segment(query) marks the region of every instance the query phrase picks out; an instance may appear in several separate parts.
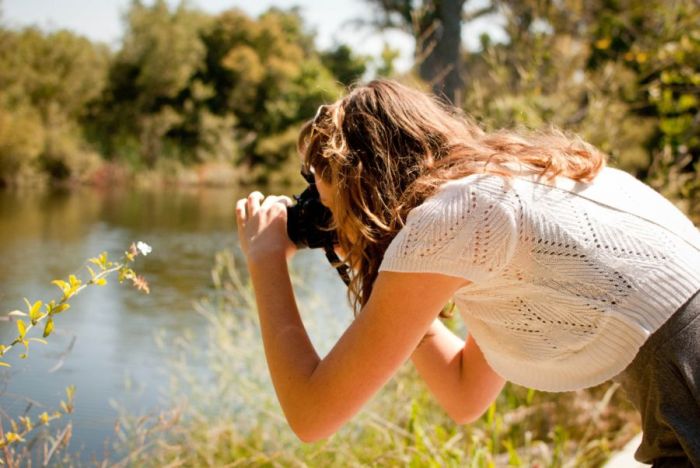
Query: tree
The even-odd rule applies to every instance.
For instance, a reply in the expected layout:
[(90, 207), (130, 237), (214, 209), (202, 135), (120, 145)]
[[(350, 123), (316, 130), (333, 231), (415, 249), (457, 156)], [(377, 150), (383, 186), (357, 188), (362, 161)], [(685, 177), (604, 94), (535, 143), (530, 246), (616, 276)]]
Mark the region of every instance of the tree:
[(83, 116), (86, 104), (100, 93), (104, 83), (109, 56), (107, 49), (71, 32), (62, 30), (47, 33), (33, 27), (18, 31), (0, 30), (0, 108), (5, 115), (0, 124), (0, 178), (10, 179), (21, 172), (32, 169), (35, 164), (55, 178), (67, 178), (81, 172), (89, 161), (96, 159), (84, 141), (78, 121)]
[(494, 11), (494, 6), (488, 5), (473, 11), (465, 12), (465, 0), (365, 0), (376, 8), (377, 18), (372, 24), (380, 29), (395, 28), (408, 32), (415, 38), (416, 44), (414, 56), (420, 77), (428, 83), (436, 94), (444, 97), (453, 103), (459, 103), (463, 84), (461, 76), (461, 34), (463, 22), (468, 22)]
[[(143, 163), (152, 168), (160, 156), (169, 151), (175, 155), (192, 154), (192, 150), (197, 144), (196, 138), (188, 139), (187, 135), (168, 148), (166, 136), (183, 124), (182, 108), (187, 100), (192, 79), (198, 71), (206, 52), (200, 33), (209, 20), (208, 16), (190, 8), (183, 1), (171, 10), (165, 0), (158, 0), (148, 7), (138, 0), (133, 0), (125, 16), (126, 29), (125, 38), (121, 48), (114, 58), (110, 68), (108, 86), (93, 110), (89, 125), (94, 129), (95, 139), (101, 143), (102, 149), (109, 157), (128, 157), (136, 164)], [(137, 159), (127, 156), (133, 147), (138, 155)]]
[(340, 83), (347, 86), (361, 78), (367, 70), (368, 57), (355, 55), (350, 47), (344, 44), (340, 44), (333, 49), (320, 53), (321, 62), (326, 68), (330, 70)]
[[(280, 168), (288, 161), (296, 161), (296, 133), (302, 121), (312, 117), (320, 104), (336, 98), (341, 91), (330, 71), (323, 64), (313, 46), (313, 38), (306, 32), (298, 10), (271, 9), (255, 20), (239, 10), (233, 9), (220, 14), (202, 37), (207, 49), (202, 81), (216, 91), (208, 99), (208, 106), (217, 116), (229, 112), (235, 115), (237, 121), (236, 132), (241, 143), (241, 158), (236, 162), (249, 168)], [(256, 179), (266, 179), (265, 171), (257, 171)]]
[(694, 218), (700, 220), (700, 96), (700, 4), (693, 0), (659, 0), (583, 1), (498, 0), (508, 40), (501, 44), (484, 43), (484, 52), (468, 56), (465, 72), (469, 82), (465, 107), (488, 125), (495, 127), (521, 125), (535, 128), (551, 124), (577, 132), (609, 154), (612, 163), (634, 173), (674, 200)]

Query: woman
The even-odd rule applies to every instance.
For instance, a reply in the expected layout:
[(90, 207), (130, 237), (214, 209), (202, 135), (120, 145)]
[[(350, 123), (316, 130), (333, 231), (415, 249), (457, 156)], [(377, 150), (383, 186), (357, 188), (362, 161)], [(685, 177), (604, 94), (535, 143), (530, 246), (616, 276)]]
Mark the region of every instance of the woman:
[[(617, 377), (642, 413), (644, 438), (636, 457), (642, 462), (700, 464), (700, 279), (700, 232), (672, 204), (631, 176), (605, 166), (605, 155), (581, 141), (556, 132), (524, 135), (505, 131), (488, 134), (467, 118), (429, 96), (395, 82), (381, 80), (357, 87), (333, 105), (324, 106), (300, 133), (299, 146), (305, 168), (313, 173), (323, 203), (332, 211), (343, 259), (352, 269), (349, 294), (358, 315), (327, 356), (318, 357), (299, 317), (286, 266), (295, 249), (285, 233), (287, 198), (254, 192), (236, 204), (239, 235), (255, 290), (266, 356), (276, 392), (290, 426), (304, 442), (331, 436), (410, 358), (436, 398), (458, 424), (477, 420), (501, 390), (506, 380), (544, 391), (563, 391), (592, 386)], [(466, 342), (454, 335), (436, 317), (452, 298), (459, 307), (469, 332)]]

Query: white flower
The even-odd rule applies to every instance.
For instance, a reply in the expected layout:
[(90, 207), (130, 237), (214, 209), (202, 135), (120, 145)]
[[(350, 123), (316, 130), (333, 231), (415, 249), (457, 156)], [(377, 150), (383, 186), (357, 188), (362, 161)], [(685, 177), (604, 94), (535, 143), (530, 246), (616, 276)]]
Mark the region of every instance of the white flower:
[(138, 241), (136, 245), (137, 250), (143, 255), (146, 256), (150, 253), (152, 252), (152, 247), (146, 243), (141, 241)]

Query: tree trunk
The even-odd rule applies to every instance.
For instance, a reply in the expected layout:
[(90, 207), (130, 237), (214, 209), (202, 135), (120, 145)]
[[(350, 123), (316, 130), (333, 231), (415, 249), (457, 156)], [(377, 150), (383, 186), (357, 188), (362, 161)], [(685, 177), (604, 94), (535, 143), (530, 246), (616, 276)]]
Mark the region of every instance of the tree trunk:
[(459, 104), (461, 91), (463, 85), (460, 74), (461, 26), (463, 5), (465, 0), (435, 0), (431, 9), (420, 20), (417, 30), (415, 59), (418, 64), (420, 77), (430, 84), (434, 93), (446, 99), (453, 104)]

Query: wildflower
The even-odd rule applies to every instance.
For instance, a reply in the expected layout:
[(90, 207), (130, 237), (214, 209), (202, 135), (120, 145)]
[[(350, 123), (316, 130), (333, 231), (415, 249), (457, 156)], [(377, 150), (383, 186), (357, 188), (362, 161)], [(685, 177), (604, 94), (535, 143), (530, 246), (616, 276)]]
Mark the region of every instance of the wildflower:
[(24, 439), (18, 434), (14, 432), (7, 432), (5, 436), (6, 441), (9, 443), (17, 442), (20, 441), (24, 441)]
[(137, 289), (137, 290), (146, 292), (148, 294), (150, 291), (149, 286), (146, 280), (143, 276), (135, 276), (131, 278), (133, 284)]
[(146, 243), (141, 241), (137, 241), (136, 247), (141, 254), (145, 256), (152, 252), (152, 247)]

